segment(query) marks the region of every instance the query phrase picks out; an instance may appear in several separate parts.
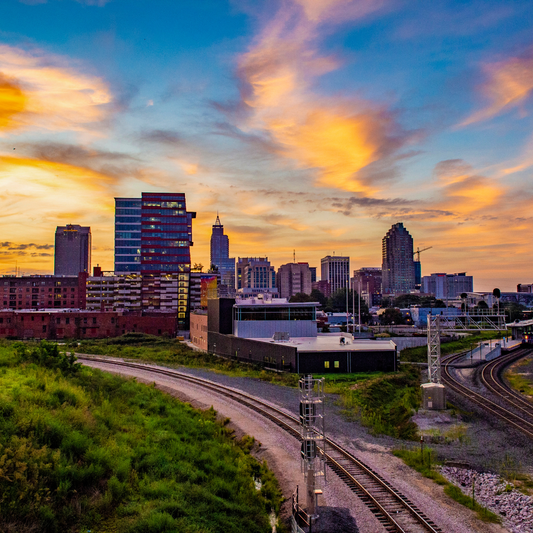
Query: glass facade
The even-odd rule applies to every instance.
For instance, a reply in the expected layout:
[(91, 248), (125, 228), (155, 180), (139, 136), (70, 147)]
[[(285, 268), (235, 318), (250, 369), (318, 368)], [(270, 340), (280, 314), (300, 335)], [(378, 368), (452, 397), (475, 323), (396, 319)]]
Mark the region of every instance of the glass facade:
[(141, 254), (141, 210), (142, 200), (133, 198), (115, 198), (115, 273), (121, 273), (140, 272), (141, 268), (140, 260)]
[(192, 244), (192, 220), (197, 214), (186, 211), (186, 202), (184, 193), (142, 193), (142, 198), (116, 198), (115, 231), (115, 273), (138, 272), (142, 277), (141, 297), (143, 310), (176, 310), (178, 319), (178, 330), (189, 329), (189, 296), (190, 248)]

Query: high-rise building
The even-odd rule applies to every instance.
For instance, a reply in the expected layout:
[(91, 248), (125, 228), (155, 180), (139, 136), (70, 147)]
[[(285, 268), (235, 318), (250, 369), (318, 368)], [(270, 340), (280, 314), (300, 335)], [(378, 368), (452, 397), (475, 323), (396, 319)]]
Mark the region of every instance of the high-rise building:
[(349, 272), (350, 270), (349, 265), (350, 261), (348, 256), (327, 256), (321, 259), (321, 281), (329, 281), (331, 294), (335, 293), (338, 289), (346, 289), (349, 281)]
[(382, 269), (378, 267), (365, 267), (354, 271), (354, 276), (352, 279), (352, 289), (360, 293), (369, 306), (378, 305), (381, 303), (382, 275)]
[(236, 267), (236, 289), (254, 289), (258, 291), (263, 291), (268, 292), (276, 286), (275, 268), (269, 264), (268, 258), (239, 258)]
[(317, 267), (309, 267), (311, 274), (311, 282), (313, 283), (317, 281)]
[(68, 225), (66, 226), (57, 226), (55, 236), (55, 258), (54, 275), (59, 276), (77, 276), (81, 272), (85, 272), (90, 273), (91, 267), (91, 232), (90, 227), (84, 227), (77, 225)]
[(139, 272), (142, 277), (141, 299), (143, 311), (167, 311), (171, 309), (177, 311), (178, 329), (187, 329), (189, 322), (189, 295), (190, 249), (192, 245), (192, 219), (196, 217), (196, 213), (186, 211), (185, 193), (142, 193), (141, 199), (125, 198), (116, 199), (115, 265), (120, 267), (119, 272)]
[(142, 200), (138, 198), (115, 198), (115, 272), (119, 274), (123, 273), (140, 272), (141, 266), (141, 214)]
[(221, 283), (227, 287), (235, 288), (235, 258), (229, 258), (229, 240), (228, 236), (224, 234), (224, 227), (221, 223), (217, 213), (216, 223), (212, 226), (212, 232), (210, 244), (210, 263), (219, 269)]
[(433, 294), (436, 298), (444, 300), (450, 298), (455, 298), (459, 296), (463, 293), (469, 293), (473, 292), (473, 276), (466, 276), (466, 273), (449, 274), (443, 273), (433, 273), (429, 276), (424, 276), (422, 279), (422, 292), (428, 294)]
[(310, 294), (312, 289), (311, 284), (311, 272), (308, 263), (302, 262), (300, 263), (290, 263), (280, 266), (276, 275), (276, 285), (279, 291), (280, 297), (289, 299), (292, 296), (298, 293)]
[(413, 257), (413, 238), (401, 222), (393, 225), (382, 240), (382, 290), (383, 294), (408, 293), (415, 288), (415, 267)]

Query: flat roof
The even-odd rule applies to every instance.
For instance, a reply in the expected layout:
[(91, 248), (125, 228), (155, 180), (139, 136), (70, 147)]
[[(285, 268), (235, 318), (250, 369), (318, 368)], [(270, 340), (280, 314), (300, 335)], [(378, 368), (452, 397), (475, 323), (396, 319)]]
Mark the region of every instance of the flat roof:
[(517, 327), (524, 327), (533, 325), (533, 319), (529, 319), (531, 320), (527, 320), (516, 322), (514, 322), (506, 324), (507, 327), (512, 327), (510, 328)]
[(353, 340), (348, 336), (344, 337), (346, 344), (340, 344), (340, 340), (341, 336), (331, 336), (306, 337), (296, 337), (292, 338), (288, 341), (275, 341), (270, 338), (257, 338), (249, 339), (267, 343), (295, 347), (298, 352), (308, 352), (306, 351), (319, 352), (373, 351), (390, 350), (395, 350), (396, 344), (390, 340), (377, 340), (361, 339)]
[(289, 302), (285, 299), (280, 298), (274, 299), (265, 300), (256, 298), (252, 298), (248, 299), (244, 299), (235, 301), (234, 307), (252, 307), (257, 306), (280, 307), (316, 307), (321, 304), (318, 302)]

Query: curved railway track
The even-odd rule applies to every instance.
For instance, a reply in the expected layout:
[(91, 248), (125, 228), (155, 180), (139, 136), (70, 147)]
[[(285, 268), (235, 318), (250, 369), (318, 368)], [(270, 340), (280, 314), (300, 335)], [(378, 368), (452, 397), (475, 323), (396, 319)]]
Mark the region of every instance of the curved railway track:
[[(325, 449), (319, 451), (326, 456), (327, 464), (369, 508), (383, 526), (385, 531), (404, 533), (433, 533), (442, 532), (417, 506), (370, 468), (337, 443), (327, 438)], [(251, 409), (272, 421), (296, 438), (300, 440), (300, 426), (298, 418), (290, 415), (272, 405), (247, 394), (205, 379), (199, 378), (173, 370), (149, 366), (142, 364), (111, 360), (99, 357), (77, 354), (78, 360), (89, 360), (108, 365), (132, 368), (181, 380), (229, 398)]]
[(450, 389), (467, 398), (475, 404), (529, 437), (533, 439), (533, 405), (526, 400), (523, 396), (509, 388), (501, 379), (501, 374), (506, 367), (515, 361), (531, 353), (532, 349), (519, 347), (508, 354), (501, 356), (485, 365), (481, 373), (481, 381), (490, 392), (498, 398), (498, 403), (467, 387), (455, 378), (452, 371), (453, 365), (465, 354), (458, 354), (447, 359), (443, 362), (442, 375), (443, 381)]

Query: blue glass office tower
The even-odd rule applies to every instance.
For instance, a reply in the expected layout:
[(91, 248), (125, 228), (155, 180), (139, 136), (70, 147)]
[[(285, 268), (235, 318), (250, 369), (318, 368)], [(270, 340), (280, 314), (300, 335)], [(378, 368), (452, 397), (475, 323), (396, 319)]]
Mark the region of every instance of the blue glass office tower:
[(177, 310), (178, 329), (189, 329), (189, 295), (190, 249), (192, 245), (192, 219), (196, 217), (196, 213), (186, 211), (186, 202), (184, 193), (142, 193), (141, 199), (123, 198), (116, 198), (115, 245), (115, 272), (120, 273), (138, 273), (142, 278), (142, 311)]
[(115, 198), (115, 273), (120, 274), (125, 273), (140, 272), (141, 268), (141, 210), (142, 200), (133, 198)]

